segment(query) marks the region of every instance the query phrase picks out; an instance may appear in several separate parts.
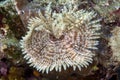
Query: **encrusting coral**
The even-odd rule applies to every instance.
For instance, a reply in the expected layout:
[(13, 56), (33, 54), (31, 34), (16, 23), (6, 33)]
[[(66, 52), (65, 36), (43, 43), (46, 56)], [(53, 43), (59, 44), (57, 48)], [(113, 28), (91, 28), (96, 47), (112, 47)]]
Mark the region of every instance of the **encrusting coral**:
[(33, 3), (37, 4), (35, 3), (40, 4), (42, 5), (46, 3), (49, 4), (51, 2), (57, 4), (65, 4), (71, 2), (69, 3), (74, 3), (80, 1), (78, 0), (70, 0), (72, 1), (68, 0), (33, 0), (32, 4)]
[(113, 52), (113, 56), (110, 58), (117, 59), (115, 60), (120, 61), (120, 49), (119, 51), (120, 47), (120, 27), (115, 27), (113, 31), (112, 32), (113, 35), (110, 39), (109, 45), (111, 46)]
[(37, 70), (48, 73), (48, 72), (53, 70), (60, 71), (63, 69), (65, 70), (69, 67), (73, 67), (73, 69), (74, 71), (77, 67), (80, 71), (82, 67), (87, 67), (93, 61), (93, 57), (96, 55), (92, 52), (95, 51), (97, 49), (96, 45), (98, 45), (99, 41), (97, 40), (100, 36), (100, 34), (99, 30), (101, 29), (101, 25), (99, 24), (100, 20), (101, 19), (96, 19), (96, 15), (98, 15), (93, 11), (89, 11), (91, 12), (84, 10), (76, 10), (76, 7), (73, 5), (69, 4), (69, 6), (65, 6), (58, 12), (53, 11), (51, 7), (51, 4), (49, 4), (45, 9), (45, 11), (43, 15), (41, 11), (38, 12), (39, 16), (37, 17), (30, 18), (30, 20), (28, 22), (28, 27), (29, 31), (28, 31), (26, 36), (21, 40), (21, 45), (23, 52), (24, 56), (25, 54), (24, 58), (26, 58), (31, 65), (32, 66), (36, 68)]

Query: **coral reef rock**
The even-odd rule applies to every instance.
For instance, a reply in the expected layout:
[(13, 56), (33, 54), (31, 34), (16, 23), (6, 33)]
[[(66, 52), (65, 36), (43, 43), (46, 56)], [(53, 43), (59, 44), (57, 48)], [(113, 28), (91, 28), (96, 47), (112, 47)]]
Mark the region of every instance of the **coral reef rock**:
[(120, 61), (120, 49), (119, 51), (120, 47), (120, 27), (115, 27), (113, 31), (112, 32), (112, 37), (110, 39), (109, 45), (111, 46), (113, 53), (112, 59), (113, 58), (114, 58), (119, 61)]

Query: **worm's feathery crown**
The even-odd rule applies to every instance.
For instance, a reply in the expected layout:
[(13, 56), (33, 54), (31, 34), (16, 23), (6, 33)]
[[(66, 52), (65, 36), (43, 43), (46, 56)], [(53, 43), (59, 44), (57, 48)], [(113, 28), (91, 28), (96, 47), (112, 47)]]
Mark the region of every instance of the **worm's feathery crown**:
[(97, 38), (99, 38), (100, 33), (96, 31), (100, 30), (101, 25), (99, 23), (100, 20), (94, 20), (93, 18), (97, 17), (94, 11), (89, 12), (84, 10), (73, 11), (75, 10), (72, 7), (68, 9), (69, 8), (64, 7), (62, 11), (58, 13), (54, 12), (52, 12), (50, 5), (48, 5), (45, 11), (44, 16), (40, 11), (39, 13), (39, 17), (35, 17), (30, 19), (28, 25), (28, 27), (29, 31), (28, 31), (26, 36), (21, 40), (21, 46), (24, 54), (25, 54), (24, 58), (28, 59), (28, 63), (31, 63), (31, 66), (35, 67), (37, 70), (48, 73), (48, 72), (53, 70), (54, 69), (57, 71), (61, 71), (62, 69), (66, 70), (66, 68), (71, 67), (73, 67), (74, 71), (77, 67), (80, 71), (82, 67), (86, 67), (90, 64), (88, 63), (92, 63), (94, 55), (90, 49), (97, 49), (96, 45), (98, 45), (98, 41)]

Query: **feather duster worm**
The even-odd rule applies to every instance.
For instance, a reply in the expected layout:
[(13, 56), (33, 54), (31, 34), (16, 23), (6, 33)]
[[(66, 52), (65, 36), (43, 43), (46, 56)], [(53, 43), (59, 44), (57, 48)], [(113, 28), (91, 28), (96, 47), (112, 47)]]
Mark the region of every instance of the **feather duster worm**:
[(52, 9), (49, 4), (45, 9), (45, 11), (43, 15), (42, 12), (39, 12), (39, 16), (38, 17), (30, 18), (30, 20), (28, 22), (28, 27), (29, 31), (28, 31), (26, 36), (21, 40), (21, 45), (23, 52), (24, 56), (25, 54), (24, 58), (28, 60), (28, 64), (29, 63), (38, 70), (44, 72), (48, 73), (48, 72), (53, 70), (60, 71), (63, 69), (65, 70), (69, 67), (73, 67), (74, 71), (77, 67), (80, 71), (82, 67), (86, 67), (91, 63), (92, 63), (94, 55), (95, 55), (90, 49), (94, 50), (97, 49), (96, 44), (97, 46), (99, 41), (96, 39), (99, 38), (100, 33), (97, 31), (100, 30), (101, 25), (99, 23), (100, 19), (96, 20), (95, 21), (96, 13), (93, 11), (89, 12), (84, 10), (81, 10), (75, 11), (73, 7), (72, 6), (68, 8), (66, 7), (63, 8), (60, 12), (56, 12), (52, 10)]

